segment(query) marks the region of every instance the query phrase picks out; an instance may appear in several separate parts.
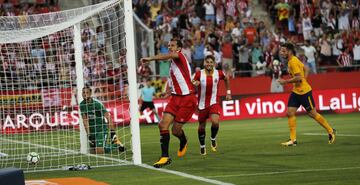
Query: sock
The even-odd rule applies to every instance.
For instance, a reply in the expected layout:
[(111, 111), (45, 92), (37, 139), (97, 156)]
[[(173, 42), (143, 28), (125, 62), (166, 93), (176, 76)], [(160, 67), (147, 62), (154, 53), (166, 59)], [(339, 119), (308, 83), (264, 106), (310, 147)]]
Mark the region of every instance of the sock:
[(162, 154), (161, 156), (163, 157), (167, 157), (169, 156), (168, 151), (169, 151), (169, 147), (170, 135), (168, 130), (163, 130), (161, 131), (160, 132), (160, 142)]
[(157, 121), (154, 120), (155, 124), (156, 123), (160, 122), (160, 119), (157, 113), (154, 113), (155, 118), (156, 116)]
[(334, 131), (333, 130), (327, 121), (322, 115), (318, 114), (317, 114), (314, 119), (324, 128), (327, 130), (328, 134), (330, 134)]
[(290, 131), (290, 140), (295, 141), (296, 139), (296, 117), (294, 116), (292, 116), (288, 118), (288, 124)]
[(206, 134), (204, 129), (198, 129), (198, 138), (201, 146), (205, 146), (205, 136)]
[(217, 124), (216, 126), (212, 125), (211, 130), (211, 138), (214, 139), (215, 139), (219, 129), (219, 127)]
[(187, 142), (187, 140), (184, 132), (182, 129), (182, 133), (181, 136), (178, 137), (178, 138), (180, 141), (180, 150), (182, 150), (186, 144)]

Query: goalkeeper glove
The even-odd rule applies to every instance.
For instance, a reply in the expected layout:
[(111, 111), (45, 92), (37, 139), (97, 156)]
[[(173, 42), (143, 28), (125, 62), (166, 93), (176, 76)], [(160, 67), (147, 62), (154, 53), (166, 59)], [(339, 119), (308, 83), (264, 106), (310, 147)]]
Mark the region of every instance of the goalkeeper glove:
[(117, 137), (116, 134), (115, 130), (111, 130), (110, 133), (111, 143), (114, 144), (121, 144), (121, 143)]

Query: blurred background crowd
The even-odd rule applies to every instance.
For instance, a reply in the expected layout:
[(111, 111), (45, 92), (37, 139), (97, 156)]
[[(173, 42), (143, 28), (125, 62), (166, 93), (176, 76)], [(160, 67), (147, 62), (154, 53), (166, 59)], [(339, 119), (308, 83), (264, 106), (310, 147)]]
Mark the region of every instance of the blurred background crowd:
[[(173, 38), (181, 39), (184, 45), (182, 51), (186, 56), (194, 72), (201, 69), (203, 60), (206, 55), (215, 55), (217, 67), (233, 78), (253, 77), (266, 75), (273, 79), (287, 74), (287, 66), (285, 60), (278, 55), (280, 43), (291, 42), (297, 45), (297, 55), (305, 65), (309, 66), (312, 74), (339, 71), (355, 71), (360, 69), (360, 4), (358, 0), (209, 0), (133, 0), (133, 7), (134, 11), (144, 24), (154, 30), (154, 45), (156, 54), (168, 52), (167, 42)], [(58, 83), (65, 85), (71, 85), (75, 70), (73, 44), (71, 32), (65, 30), (41, 40), (20, 44), (1, 44), (1, 69), (2, 89), (11, 84), (6, 84), (6, 78), (18, 79), (20, 83), (14, 83), (26, 88), (35, 89), (49, 86), (49, 80), (40, 80), (39, 75), (47, 78), (62, 79)], [(84, 79), (87, 84), (95, 86), (95, 93), (104, 93), (120, 89), (125, 95), (127, 85), (125, 72), (126, 68), (125, 54), (127, 50), (121, 49), (118, 59), (114, 60), (108, 53), (106, 41), (108, 36), (103, 27), (84, 23), (81, 30), (83, 46)], [(25, 1), (17, 0), (3, 0), (1, 4), (0, 15), (4, 16), (25, 15), (59, 11), (58, 0), (48, 0)], [(155, 69), (147, 65), (138, 64), (139, 83), (150, 77), (160, 97), (164, 90), (169, 71), (170, 61), (165, 61), (156, 64)], [(148, 40), (142, 40), (141, 45), (141, 57), (149, 56)], [(29, 59), (36, 59), (35, 63), (26, 60), (17, 60), (22, 53), (27, 53)], [(259, 11), (266, 16), (259, 16)], [(97, 3), (103, 1), (93, 0)], [(21, 74), (25, 72), (31, 74)]]

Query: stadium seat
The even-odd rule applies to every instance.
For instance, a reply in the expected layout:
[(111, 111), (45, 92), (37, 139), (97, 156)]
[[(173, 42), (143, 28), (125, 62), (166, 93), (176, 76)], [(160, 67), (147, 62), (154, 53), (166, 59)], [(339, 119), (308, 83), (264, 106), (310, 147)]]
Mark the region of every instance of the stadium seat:
[(0, 169), (0, 185), (25, 185), (25, 183), (24, 174), (22, 170), (15, 168), (3, 168), (5, 169)]

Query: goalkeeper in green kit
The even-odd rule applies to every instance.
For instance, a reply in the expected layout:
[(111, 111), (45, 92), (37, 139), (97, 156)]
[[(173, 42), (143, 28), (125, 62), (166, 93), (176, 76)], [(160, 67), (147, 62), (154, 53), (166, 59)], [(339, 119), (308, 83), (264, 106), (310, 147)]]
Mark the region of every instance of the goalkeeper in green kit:
[[(111, 118), (110, 114), (99, 100), (91, 97), (92, 91), (89, 86), (85, 86), (82, 91), (82, 95), (84, 100), (80, 103), (80, 108), (81, 114), (85, 128), (87, 134), (90, 147), (90, 153), (95, 154), (99, 154), (108, 153), (115, 149), (119, 150), (121, 152), (125, 151), (124, 145), (120, 141), (116, 135), (115, 128)], [(110, 128), (110, 138), (108, 137)]]

